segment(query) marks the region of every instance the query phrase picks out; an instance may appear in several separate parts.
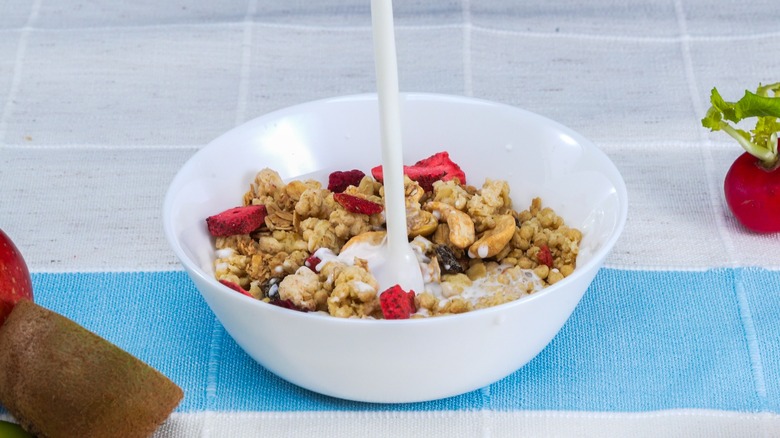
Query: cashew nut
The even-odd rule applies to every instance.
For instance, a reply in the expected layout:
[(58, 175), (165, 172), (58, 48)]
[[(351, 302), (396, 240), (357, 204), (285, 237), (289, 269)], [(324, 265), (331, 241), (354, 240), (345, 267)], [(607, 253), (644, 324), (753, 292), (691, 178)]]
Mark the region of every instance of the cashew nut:
[(468, 253), (471, 258), (486, 258), (494, 256), (500, 252), (512, 239), (516, 227), (514, 218), (508, 214), (495, 217), (495, 227), (485, 232), (480, 239), (473, 243), (469, 248)]
[(469, 215), (457, 209), (452, 205), (442, 202), (434, 201), (426, 204), (425, 208), (434, 214), (439, 216), (442, 220), (446, 221), (449, 228), (449, 240), (455, 247), (463, 249), (475, 242), (475, 227), (473, 222)]
[(386, 233), (385, 231), (368, 231), (354, 236), (347, 241), (341, 248), (341, 252), (343, 252), (349, 247), (356, 244), (362, 244), (364, 243), (371, 246), (376, 246), (381, 245), (385, 237)]

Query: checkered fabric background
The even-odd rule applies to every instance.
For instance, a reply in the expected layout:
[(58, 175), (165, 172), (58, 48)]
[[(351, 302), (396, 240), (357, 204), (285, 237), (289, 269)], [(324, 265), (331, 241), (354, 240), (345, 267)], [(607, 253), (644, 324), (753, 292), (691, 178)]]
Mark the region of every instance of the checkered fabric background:
[(305, 391), (272, 375), (247, 357), (223, 330), (186, 277), (163, 236), (161, 217), (163, 196), (176, 171), (193, 153), (223, 132), (269, 111), (318, 98), (375, 91), (369, 0), (192, 0), (119, 2), (106, 0), (5, 0), (0, 3), (0, 227), (19, 245), (33, 273), (38, 302), (69, 316), (160, 369), (185, 389), (185, 400), (158, 433), (158, 437), (287, 436), (592, 436), (780, 436), (780, 238), (747, 232), (730, 216), (722, 195), (723, 174), (742, 150), (723, 133), (710, 133), (700, 125), (713, 86), (731, 101), (761, 83), (780, 82), (780, 3), (776, 0), (553, 0), (542, 2), (499, 0), (394, 1), (401, 91), (434, 92), (483, 98), (517, 106), (557, 120), (593, 140), (617, 165), (629, 187), (629, 214), (624, 233), (578, 309), (553, 343), (522, 370), (482, 390), (445, 400), (411, 405), (370, 405), (332, 399)]

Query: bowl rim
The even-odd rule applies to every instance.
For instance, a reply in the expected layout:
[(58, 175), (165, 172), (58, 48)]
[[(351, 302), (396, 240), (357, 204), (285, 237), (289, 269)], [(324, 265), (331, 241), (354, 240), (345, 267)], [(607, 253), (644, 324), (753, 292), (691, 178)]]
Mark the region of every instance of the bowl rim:
[(604, 260), (622, 234), (628, 216), (628, 196), (624, 179), (612, 160), (588, 138), (555, 120), (529, 110), (503, 103), (485, 99), (458, 95), (423, 92), (400, 92), (402, 101), (421, 101), (490, 106), (520, 113), (527, 117), (535, 118), (556, 129), (565, 132), (590, 152), (599, 155), (611, 168), (613, 174), (609, 178), (615, 187), (619, 209), (615, 226), (609, 237), (583, 266), (578, 266), (570, 276), (533, 294), (502, 304), (458, 314), (434, 317), (393, 320), (362, 318), (341, 318), (310, 312), (291, 311), (235, 292), (206, 273), (186, 255), (174, 232), (172, 217), (172, 204), (178, 183), (183, 177), (183, 169), (211, 147), (237, 131), (247, 129), (249, 125), (260, 124), (266, 119), (274, 119), (284, 115), (331, 103), (365, 101), (377, 101), (377, 93), (362, 93), (334, 96), (304, 102), (270, 111), (248, 120), (219, 135), (200, 148), (184, 162), (170, 182), (163, 201), (163, 229), (169, 244), (181, 264), (190, 275), (195, 275), (212, 286), (227, 299), (239, 299), (264, 311), (273, 312), (283, 312), (287, 317), (322, 320), (326, 324), (367, 325), (373, 326), (425, 324), (443, 324), (456, 323), (461, 320), (487, 317), (491, 314), (502, 313), (530, 301), (537, 300), (557, 292), (568, 284), (596, 268), (596, 274)]

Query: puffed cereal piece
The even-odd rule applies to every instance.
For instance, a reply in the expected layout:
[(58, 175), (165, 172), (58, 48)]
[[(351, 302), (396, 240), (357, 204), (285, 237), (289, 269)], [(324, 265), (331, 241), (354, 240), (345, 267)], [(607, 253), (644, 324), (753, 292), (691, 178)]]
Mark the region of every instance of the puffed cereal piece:
[(383, 188), (383, 184), (375, 180), (371, 176), (366, 175), (362, 179), (359, 184), (358, 188), (358, 192), (367, 196), (374, 196), (381, 201), (374, 201), (382, 203), (381, 198), (381, 189)]
[(329, 223), (331, 228), (336, 236), (346, 241), (355, 236), (372, 230), (373, 228), (369, 222), (369, 215), (356, 213), (352, 213), (342, 208), (332, 212), (329, 217)]
[(486, 276), (488, 272), (487, 273), (487, 268), (486, 264), (479, 259), (475, 259), (471, 261), (476, 261), (476, 263), (472, 263), (468, 269), (467, 268), (466, 275), (473, 281), (475, 281)]
[(305, 265), (305, 261), (310, 255), (307, 251), (303, 250), (297, 250), (289, 253), (289, 254), (284, 260), (281, 265), (283, 269), (286, 274), (291, 274), (297, 271), (301, 267)]
[(458, 273), (460, 274), (443, 275), (441, 278), (441, 285), (442, 295), (447, 298), (459, 295), (468, 287), (472, 285), (472, 281), (466, 274)]
[(216, 238), (217, 248), (215, 255), (216, 257), (214, 262), (215, 274), (215, 278), (232, 282), (247, 288), (250, 280), (246, 271), (250, 257), (241, 253), (237, 248), (237, 243), (242, 241), (241, 239), (225, 238)]
[(275, 277), (281, 279), (285, 274), (284, 264), (289, 254), (285, 252), (280, 252), (275, 254), (265, 254), (259, 253), (252, 256), (246, 268), (246, 272), (251, 279), (263, 282)]
[(407, 227), (407, 232), (408, 236), (413, 238), (418, 236), (422, 236), (426, 237), (432, 235), (436, 230), (438, 226), (438, 221), (433, 214), (418, 207), (407, 207), (406, 211)]
[(244, 196), (244, 205), (264, 205), (269, 202), (273, 201), (275, 194), (285, 185), (279, 174), (275, 171), (269, 168), (264, 168), (256, 174), (255, 179), (250, 185), (250, 189)]
[(438, 307), (439, 301), (432, 293), (428, 292), (424, 292), (422, 293), (416, 294), (415, 299), (416, 305), (418, 309), (426, 309), (432, 315)]
[(570, 264), (565, 264), (558, 268), (561, 274), (565, 277), (569, 276), (570, 275), (574, 272), (574, 268), (575, 267)]
[(454, 207), (459, 210), (465, 210), (467, 204), (471, 196), (467, 191), (454, 180), (442, 181), (440, 180), (433, 183), (433, 201), (446, 203)]
[(345, 241), (337, 236), (331, 227), (329, 221), (312, 217), (305, 220), (300, 223), (302, 237), (307, 243), (307, 249), (310, 253), (314, 253), (318, 248), (327, 248), (338, 253)]
[(435, 250), (435, 246), (433, 242), (421, 236), (415, 236), (409, 243), (416, 252), (423, 256), (423, 260), (427, 259), (427, 255), (432, 254)]
[(358, 197), (358, 198), (365, 199), (374, 203), (378, 204), (383, 205), (384, 202), (382, 197), (374, 193), (372, 186), (367, 185), (365, 186), (356, 187), (354, 186), (350, 186), (345, 189), (343, 193)]
[(258, 252), (259, 249), (256, 241), (246, 234), (236, 235), (224, 237), (217, 237), (215, 243), (217, 250), (230, 248), (242, 255), (252, 255)]
[(473, 305), (469, 301), (457, 296), (442, 302), (439, 307), (436, 314), (458, 314), (467, 312), (473, 310)]
[(281, 207), (286, 211), (292, 212), (303, 194), (308, 190), (314, 190), (321, 189), (322, 185), (318, 181), (312, 180), (300, 181), (302, 180), (294, 180), (285, 185), (282, 190), (278, 191), (274, 198), (279, 205)]
[(509, 197), (509, 184), (505, 181), (486, 179), (481, 190), (467, 202), (467, 213), (473, 218), (478, 233), (494, 226), (490, 220), (493, 215), (505, 213), (511, 205), (511, 200)]
[(547, 283), (551, 285), (556, 283), (564, 278), (564, 275), (556, 269), (552, 269), (548, 275), (547, 280), (546, 278)]
[[(295, 205), (294, 210), (297, 214), (303, 218), (309, 218), (313, 217), (321, 219), (326, 219), (335, 208), (335, 202), (332, 197), (332, 193), (324, 189), (309, 188), (302, 193), (298, 201)], [(334, 204), (328, 203), (329, 198)]]
[(516, 288), (509, 289), (505, 288), (493, 294), (480, 298), (474, 307), (476, 309), (480, 309), (492, 307), (514, 301), (528, 294), (526, 290), (515, 287)]
[(217, 258), (214, 263), (215, 271), (215, 277), (219, 280), (224, 280), (232, 282), (239, 285), (244, 288), (248, 287), (251, 279), (246, 271), (250, 258), (251, 257), (234, 253), (226, 257)]
[(295, 251), (308, 251), (308, 244), (299, 234), (290, 231), (276, 230), (269, 234), (264, 233), (259, 235), (257, 239), (257, 246), (260, 252), (267, 254), (275, 254), (281, 252), (291, 253)]
[(378, 296), (379, 285), (371, 274), (360, 266), (345, 266), (341, 269), (336, 271), (333, 290), (327, 300), (328, 312), (333, 316), (346, 318), (353, 317), (363, 318), (376, 315), (377, 311), (381, 311)]
[(316, 295), (321, 288), (319, 275), (307, 267), (301, 267), (293, 275), (289, 275), (284, 278), (279, 285), (279, 295), (281, 299), (292, 301), (295, 306), (306, 310), (312, 311), (317, 309)]
[(264, 293), (261, 287), (261, 283), (257, 280), (252, 280), (249, 285), (249, 288), (248, 293), (253, 297), (256, 299), (260, 299), (264, 298)]
[(417, 205), (421, 205), (423, 197), (425, 196), (425, 191), (422, 187), (417, 181), (411, 180), (408, 176), (404, 175), (404, 181), (405, 199), (407, 207)]
[[(412, 180), (406, 175), (404, 175), (404, 179), (405, 201), (407, 208), (416, 204), (419, 206), (425, 195), (425, 192), (418, 182)], [(379, 190), (379, 195), (383, 200), (385, 196), (385, 190), (383, 184)]]
[(529, 211), (532, 216), (537, 216), (542, 207), (542, 199), (538, 197), (532, 198), (532, 202), (529, 208)]
[(257, 244), (260, 252), (264, 254), (275, 254), (283, 251), (283, 244), (278, 240), (271, 235), (264, 234), (257, 237)]
[(550, 269), (547, 265), (543, 264), (540, 264), (533, 269), (533, 271), (539, 278), (543, 280), (547, 279), (548, 275), (549, 275)]
[(549, 229), (557, 229), (562, 223), (562, 218), (556, 215), (552, 209), (548, 207), (543, 207), (540, 211), (537, 216), (542, 227)]

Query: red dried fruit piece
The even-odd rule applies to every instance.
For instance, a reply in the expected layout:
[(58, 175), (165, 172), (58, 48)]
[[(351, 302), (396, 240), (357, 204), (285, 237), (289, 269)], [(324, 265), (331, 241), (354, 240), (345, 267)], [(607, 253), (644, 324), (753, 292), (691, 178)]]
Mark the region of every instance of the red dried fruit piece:
[(444, 181), (450, 180), (457, 177), (461, 185), (466, 185), (466, 177), (464, 171), (455, 163), (450, 158), (448, 152), (444, 151), (435, 154), (425, 159), (418, 161), (413, 167), (419, 167), (427, 169), (432, 168), (436, 168), (446, 173), (441, 179)]
[(305, 266), (309, 268), (316, 273), (319, 273), (318, 269), (317, 271), (317, 266), (321, 263), (321, 259), (313, 255), (312, 255), (306, 259), (304, 263)]
[(229, 209), (206, 219), (208, 231), (212, 236), (219, 237), (251, 233), (263, 225), (267, 213), (264, 205), (251, 205), (249, 206), (237, 207)]
[(541, 264), (546, 265), (551, 268), (553, 267), (553, 261), (550, 249), (547, 245), (540, 246), (540, 250), (537, 254), (537, 261)]
[(382, 205), (362, 198), (344, 193), (334, 193), (334, 199), (348, 211), (354, 213), (370, 215), (380, 213), (383, 209)]
[(308, 312), (308, 310), (297, 307), (291, 300), (287, 299), (275, 299), (270, 299), (269, 304), (284, 308), (301, 312)]
[[(419, 183), (426, 190), (430, 190), (425, 187), (432, 187), (433, 182), (438, 180), (447, 181), (456, 177), (461, 184), (466, 184), (466, 179), (465, 174), (461, 168), (450, 159), (448, 152), (444, 151), (435, 154), (418, 162), (411, 166), (404, 166), (403, 171), (409, 178)], [(383, 181), (383, 170), (381, 165), (372, 168), (371, 172), (373, 177), (378, 181)]]
[(380, 305), (385, 319), (409, 319), (412, 314), (416, 312), (415, 299), (415, 291), (405, 292), (399, 285), (395, 285), (380, 294)]
[[(442, 172), (434, 174), (426, 174), (427, 170), (421, 169), (418, 174), (414, 174), (419, 170), (415, 168), (409, 168), (410, 172), (406, 175), (412, 180), (417, 182), (424, 191), (429, 192), (433, 191), (433, 184), (437, 181), (442, 180), (445, 175), (445, 172)], [(412, 172), (413, 169), (416, 172)]]
[(335, 193), (342, 193), (349, 185), (358, 186), (365, 175), (365, 173), (357, 169), (346, 171), (337, 171), (333, 172), (329, 175), (328, 190)]
[(251, 294), (239, 285), (233, 282), (227, 280), (221, 279), (220, 278), (219, 282), (224, 285), (242, 294), (253, 298)]

